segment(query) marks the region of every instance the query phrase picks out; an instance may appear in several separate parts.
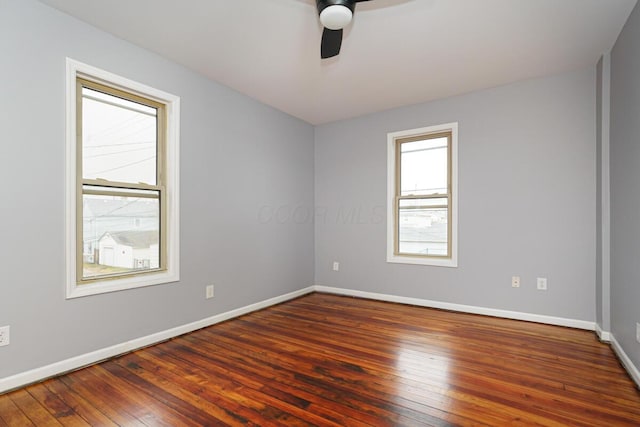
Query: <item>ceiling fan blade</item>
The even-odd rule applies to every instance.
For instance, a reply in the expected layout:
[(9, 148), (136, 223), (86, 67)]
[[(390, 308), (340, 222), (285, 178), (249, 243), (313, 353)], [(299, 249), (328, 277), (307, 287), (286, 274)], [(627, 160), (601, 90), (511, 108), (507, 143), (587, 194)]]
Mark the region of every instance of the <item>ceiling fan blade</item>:
[(340, 50), (342, 41), (343, 31), (342, 29), (338, 30), (332, 30), (324, 28), (322, 37), (321, 48), (321, 58), (324, 59), (339, 55)]

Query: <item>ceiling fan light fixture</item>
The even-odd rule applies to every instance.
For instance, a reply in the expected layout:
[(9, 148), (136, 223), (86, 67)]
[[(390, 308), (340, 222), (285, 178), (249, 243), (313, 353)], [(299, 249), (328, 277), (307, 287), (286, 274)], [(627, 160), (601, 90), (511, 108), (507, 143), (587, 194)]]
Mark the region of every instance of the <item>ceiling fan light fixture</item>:
[(339, 30), (345, 27), (351, 22), (353, 15), (352, 11), (347, 7), (343, 5), (332, 5), (323, 9), (320, 14), (320, 21), (325, 28), (332, 30)]

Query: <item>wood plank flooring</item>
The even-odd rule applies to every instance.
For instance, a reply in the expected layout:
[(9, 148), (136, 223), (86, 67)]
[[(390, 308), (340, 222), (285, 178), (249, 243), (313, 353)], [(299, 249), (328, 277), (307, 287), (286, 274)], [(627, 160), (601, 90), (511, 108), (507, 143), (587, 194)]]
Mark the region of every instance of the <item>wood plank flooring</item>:
[(640, 426), (640, 394), (607, 345), (598, 342), (593, 332), (316, 293), (256, 312), (81, 370), (0, 396), (0, 426), (212, 426), (216, 425), (361, 426)]

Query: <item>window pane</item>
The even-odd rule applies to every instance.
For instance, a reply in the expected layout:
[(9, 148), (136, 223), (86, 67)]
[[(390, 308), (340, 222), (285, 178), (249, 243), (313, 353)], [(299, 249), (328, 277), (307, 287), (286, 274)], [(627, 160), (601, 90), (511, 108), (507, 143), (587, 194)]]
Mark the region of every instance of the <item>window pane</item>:
[(156, 194), (157, 198), (103, 195), (83, 195), (83, 279), (119, 273), (126, 273), (142, 270), (156, 269), (160, 267), (159, 263), (160, 217), (158, 192), (147, 192)]
[(83, 179), (95, 179), (100, 178), (113, 181), (138, 183), (142, 182), (156, 186), (157, 144), (157, 109), (86, 88), (82, 88), (82, 131)]
[[(399, 234), (398, 251), (402, 254), (410, 254), (436, 256), (448, 256), (448, 216), (447, 199), (412, 199), (410, 200), (400, 200), (398, 230)], [(446, 207), (434, 207), (438, 205)]]
[(448, 153), (447, 146), (448, 139), (444, 137), (402, 143), (400, 147), (401, 151), (400, 177), (401, 191), (401, 195), (447, 194), (448, 180), (448, 173), (447, 169), (448, 161), (447, 157)]

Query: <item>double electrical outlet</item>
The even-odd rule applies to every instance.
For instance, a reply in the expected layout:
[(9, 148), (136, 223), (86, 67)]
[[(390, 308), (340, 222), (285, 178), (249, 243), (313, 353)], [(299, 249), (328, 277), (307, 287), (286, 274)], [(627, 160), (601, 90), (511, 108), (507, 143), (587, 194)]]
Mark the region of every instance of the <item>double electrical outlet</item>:
[[(547, 290), (547, 278), (542, 278), (538, 277), (536, 282), (538, 291), (539, 290)], [(513, 288), (519, 288), (521, 284), (521, 281), (520, 276), (512, 276), (512, 281), (511, 283)]]

